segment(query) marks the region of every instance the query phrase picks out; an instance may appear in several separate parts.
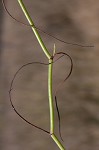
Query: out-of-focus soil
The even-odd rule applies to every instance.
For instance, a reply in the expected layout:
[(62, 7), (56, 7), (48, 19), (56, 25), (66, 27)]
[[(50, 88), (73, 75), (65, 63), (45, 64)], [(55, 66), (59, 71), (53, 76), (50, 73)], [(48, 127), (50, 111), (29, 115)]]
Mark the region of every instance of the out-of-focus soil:
[[(85, 48), (67, 45), (56, 40), (40, 32), (41, 35), (48, 49), (52, 54), (54, 43), (56, 43), (56, 52), (62, 51), (68, 53), (72, 57), (74, 65), (73, 72), (71, 76), (57, 95), (61, 118), (61, 130), (64, 141), (64, 145), (69, 150), (99, 150), (99, 50), (98, 52), (99, 46), (99, 0), (49, 0), (40, 0), (32, 1), (24, 0), (25, 3), (36, 25), (43, 30), (65, 41), (87, 45), (94, 45), (94, 48)], [(35, 150), (44, 149), (42, 150), (59, 149), (52, 140), (49, 135), (30, 126), (20, 119), (13, 110), (10, 105), (8, 93), (11, 80), (14, 74), (20, 66), (28, 62), (35, 61), (48, 62), (35, 37), (30, 28), (22, 25), (14, 21), (4, 12), (2, 7), (0, 6), (0, 17), (1, 22), (0, 31), (1, 36), (0, 39), (0, 106), (0, 150)], [(47, 66), (36, 65), (30, 65), (23, 69), (17, 77), (15, 82), (12, 96), (14, 104), (20, 113), (30, 121), (49, 131), (49, 111), (47, 91)], [(64, 57), (63, 60), (57, 62), (54, 66), (53, 73), (53, 89), (56, 88), (58, 83), (64, 79), (65, 75), (68, 74), (70, 63), (68, 59)], [(12, 1), (6, 1), (6, 4), (12, 15), (21, 21), (27, 23), (27, 22), (16, 0)], [(57, 114), (55, 110), (55, 131), (59, 138), (58, 129), (58, 123)]]

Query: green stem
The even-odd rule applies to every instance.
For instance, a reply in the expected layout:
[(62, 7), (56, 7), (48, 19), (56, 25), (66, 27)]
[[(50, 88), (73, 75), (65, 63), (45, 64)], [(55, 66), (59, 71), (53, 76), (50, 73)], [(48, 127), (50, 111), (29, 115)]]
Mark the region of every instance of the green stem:
[(52, 138), (58, 146), (60, 149), (61, 150), (65, 150), (65, 149), (56, 136), (55, 137), (54, 130), (54, 109), (53, 100), (52, 85), (52, 76), (53, 60), (51, 58), (51, 54), (50, 54), (42, 40), (40, 35), (35, 27), (35, 26), (25, 6), (22, 0), (18, 0), (19, 3), (21, 8), (29, 23), (39, 43), (43, 51), (47, 57), (49, 61), (48, 77), (48, 87), (49, 101), (50, 117), (50, 134)]
[(54, 133), (51, 135), (52, 138), (60, 149), (61, 150), (65, 150), (65, 149), (58, 139)]
[(44, 43), (43, 40), (42, 40), (40, 35), (35, 27), (35, 26), (26, 8), (22, 0), (18, 0), (18, 4), (19, 3), (21, 8), (29, 23), (30, 24), (33, 31), (41, 47), (48, 59), (50, 59), (51, 56)]
[(58, 146), (60, 149), (61, 150), (65, 150), (65, 149), (56, 136), (55, 137), (54, 130), (54, 123), (55, 125), (54, 120), (54, 109), (53, 100), (52, 85), (52, 73), (53, 65), (53, 61), (51, 58), (49, 61), (48, 77), (48, 89), (49, 93), (48, 91), (49, 95), (49, 101), (50, 115), (50, 133), (52, 138)]
[(50, 134), (54, 133), (54, 112), (53, 99), (52, 86), (52, 71), (53, 65), (53, 61), (51, 58), (49, 61), (48, 75), (48, 87), (49, 101), (50, 115)]

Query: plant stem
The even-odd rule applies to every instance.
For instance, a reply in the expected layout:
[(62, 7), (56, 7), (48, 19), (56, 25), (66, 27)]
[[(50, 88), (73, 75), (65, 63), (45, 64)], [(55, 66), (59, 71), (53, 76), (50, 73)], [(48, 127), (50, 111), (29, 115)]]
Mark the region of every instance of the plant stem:
[(52, 85), (52, 76), (53, 60), (51, 59), (51, 55), (47, 49), (44, 43), (43, 42), (43, 41), (40, 35), (35, 27), (35, 26), (25, 6), (22, 0), (18, 0), (18, 4), (19, 3), (21, 8), (29, 23), (39, 43), (43, 51), (47, 57), (49, 61), (48, 76), (48, 87), (49, 101), (50, 117), (50, 134), (52, 138), (58, 146), (60, 150), (65, 150), (65, 149), (56, 136), (55, 137), (54, 130), (54, 123), (55, 125), (54, 120), (54, 109), (53, 100)]
[(48, 87), (49, 101), (50, 115), (50, 134), (54, 133), (54, 112), (53, 99), (52, 86), (52, 71), (53, 65), (53, 61), (51, 58), (49, 61), (48, 75)]
[(58, 139), (54, 133), (51, 135), (52, 138), (55, 142), (59, 148), (61, 150), (65, 150), (65, 149)]
[(33, 31), (41, 47), (48, 59), (50, 59), (51, 56), (44, 43), (43, 40), (42, 40), (40, 35), (35, 27), (35, 26), (26, 8), (22, 0), (18, 0), (18, 4), (19, 3), (21, 8), (29, 23), (30, 24)]
[(52, 85), (52, 73), (53, 65), (53, 61), (51, 58), (49, 61), (48, 77), (48, 89), (49, 93), (48, 91), (49, 95), (49, 101), (50, 115), (50, 133), (52, 138), (58, 146), (60, 149), (61, 150), (65, 150), (65, 149), (56, 136), (55, 137), (54, 130), (54, 123), (55, 125), (54, 120), (54, 109), (53, 100)]

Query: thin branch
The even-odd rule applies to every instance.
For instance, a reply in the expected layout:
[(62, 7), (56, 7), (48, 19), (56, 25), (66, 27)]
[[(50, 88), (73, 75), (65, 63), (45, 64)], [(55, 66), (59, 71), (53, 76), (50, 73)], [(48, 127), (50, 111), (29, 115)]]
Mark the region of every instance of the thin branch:
[(28, 27), (32, 27), (47, 35), (61, 42), (69, 45), (83, 47), (84, 48), (88, 47), (86, 48), (90, 47), (88, 48), (92, 48), (95, 46), (93, 45), (84, 45), (77, 43), (68, 42), (61, 39), (43, 30), (33, 24), (27, 24), (15, 18), (8, 10), (5, 3), (5, 0), (2, 0), (2, 3), (5, 10), (10, 17), (17, 22)]

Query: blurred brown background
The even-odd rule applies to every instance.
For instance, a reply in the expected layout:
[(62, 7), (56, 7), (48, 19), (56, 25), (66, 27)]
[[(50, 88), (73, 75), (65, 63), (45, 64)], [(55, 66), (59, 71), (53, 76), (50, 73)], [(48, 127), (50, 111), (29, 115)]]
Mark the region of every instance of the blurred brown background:
[[(58, 96), (58, 101), (61, 117), (61, 130), (64, 140), (64, 146), (69, 150), (99, 150), (99, 65), (99, 50), (98, 52), (99, 44), (99, 1), (97, 0), (41, 0), (31, 1), (25, 0), (24, 1), (36, 25), (40, 28), (63, 40), (75, 43), (86, 44), (90, 45), (91, 44), (96, 46), (93, 48), (85, 48), (67, 45), (56, 40), (42, 33), (40, 33), (50, 52), (52, 52), (54, 43), (56, 43), (56, 48), (57, 52), (61, 51), (66, 52), (73, 58), (74, 66), (73, 72), (70, 78), (64, 85)], [(0, 1), (0, 150), (41, 150), (39, 149), (48, 150), (52, 149), (54, 150), (58, 150), (57, 146), (47, 134), (34, 128), (27, 124), (18, 117), (12, 109), (10, 105), (8, 93), (11, 80), (14, 74), (19, 67), (25, 63), (33, 61), (37, 61), (48, 62), (30, 28), (28, 28), (12, 20), (4, 11)], [(47, 90), (47, 66), (35, 65), (31, 65), (22, 70), (16, 79), (12, 96), (14, 104), (20, 113), (30, 121), (49, 131), (49, 112)], [(53, 79), (54, 77), (54, 90), (57, 85), (65, 76), (68, 73), (70, 64), (68, 59), (64, 58), (56, 64), (55, 63)], [(27, 23), (27, 22), (16, 0), (6, 1), (6, 4), (10, 12), (18, 19)], [(58, 123), (56, 111), (55, 112), (55, 117), (56, 133), (59, 138), (58, 129)]]

